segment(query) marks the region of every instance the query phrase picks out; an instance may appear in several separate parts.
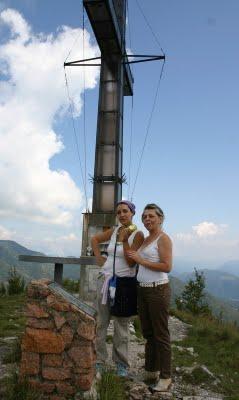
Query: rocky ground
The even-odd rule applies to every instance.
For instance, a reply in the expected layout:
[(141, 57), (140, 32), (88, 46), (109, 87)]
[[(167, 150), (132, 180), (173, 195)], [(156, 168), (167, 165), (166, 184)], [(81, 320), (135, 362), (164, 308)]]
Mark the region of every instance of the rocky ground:
[(9, 372), (12, 366), (11, 364), (3, 362), (6, 355), (8, 355), (11, 350), (13, 342), (17, 341), (17, 337), (10, 336), (12, 337), (8, 337), (2, 338), (0, 340), (0, 400), (1, 398), (1, 382), (3, 379), (5, 377), (9, 375)]
[[(207, 368), (206, 366), (198, 366), (196, 362), (194, 366), (189, 368), (174, 366), (173, 371), (173, 385), (168, 393), (151, 393), (148, 386), (139, 379), (144, 370), (144, 340), (139, 339), (135, 336), (133, 327), (131, 327), (130, 350), (130, 375), (133, 377), (127, 383), (127, 389), (129, 393), (129, 400), (154, 400), (158, 399), (197, 400), (201, 400), (205, 399), (210, 400), (216, 400), (223, 399), (222, 395), (216, 392), (217, 384), (217, 380)], [(188, 325), (174, 317), (170, 317), (169, 325), (173, 346), (178, 348), (179, 351), (187, 351), (194, 355), (194, 349), (192, 348), (184, 349), (180, 344), (180, 342), (187, 334)], [(182, 375), (186, 373), (190, 374), (194, 368), (201, 368), (204, 374), (209, 376), (211, 382), (215, 387), (215, 391), (209, 390), (202, 386), (204, 385), (198, 386), (183, 383)], [(111, 323), (108, 331), (108, 335), (111, 336), (113, 332), (113, 324)], [(112, 345), (108, 342), (109, 357), (111, 358)]]

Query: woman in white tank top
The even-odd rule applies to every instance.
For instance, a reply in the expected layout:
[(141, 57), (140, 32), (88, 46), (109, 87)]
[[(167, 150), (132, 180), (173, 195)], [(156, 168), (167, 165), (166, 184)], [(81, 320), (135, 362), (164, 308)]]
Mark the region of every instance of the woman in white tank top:
[[(96, 349), (97, 356), (96, 367), (98, 377), (107, 363), (107, 355), (106, 341), (107, 329), (111, 318), (109, 302), (107, 296), (109, 278), (113, 276), (113, 267), (115, 244), (117, 240), (118, 244), (116, 248), (115, 259), (115, 275), (121, 277), (131, 277), (136, 275), (135, 262), (127, 256), (126, 252), (130, 249), (137, 250), (143, 242), (144, 238), (143, 233), (137, 230), (132, 233), (128, 228), (132, 223), (132, 219), (135, 212), (135, 205), (127, 200), (123, 200), (117, 204), (116, 215), (120, 224), (117, 228), (112, 228), (102, 233), (95, 235), (92, 239), (92, 248), (97, 260), (97, 264), (102, 267), (97, 282), (96, 308), (98, 313), (97, 318), (97, 326)], [(129, 317), (113, 317), (114, 321), (113, 349), (112, 354), (113, 361), (116, 363), (117, 371), (117, 375), (122, 376), (127, 376), (127, 370), (129, 365), (128, 360)], [(101, 255), (99, 244), (110, 241), (107, 250), (108, 255), (107, 259)]]
[(168, 235), (162, 231), (162, 225), (164, 218), (164, 214), (161, 208), (154, 204), (148, 204), (144, 209), (142, 216), (142, 221), (149, 233), (140, 248), (136, 251), (128, 250), (127, 255), (139, 265), (139, 269), (137, 279), (139, 283), (138, 300), (139, 313), (143, 335), (146, 340), (145, 351), (145, 380), (152, 380), (156, 381), (156, 385), (152, 386), (153, 390), (158, 391), (167, 391), (171, 384), (171, 349), (168, 325), (170, 298), (170, 289), (168, 275), (172, 267), (172, 242)]

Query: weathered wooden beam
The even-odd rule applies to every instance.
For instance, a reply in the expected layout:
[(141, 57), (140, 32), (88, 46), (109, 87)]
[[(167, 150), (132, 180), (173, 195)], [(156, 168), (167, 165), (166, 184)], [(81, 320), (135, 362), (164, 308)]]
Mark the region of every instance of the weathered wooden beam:
[(87, 256), (82, 256), (78, 258), (74, 257), (59, 257), (43, 256), (23, 255), (19, 255), (19, 261), (31, 262), (42, 263), (64, 264), (75, 264), (84, 266), (85, 265), (96, 265), (96, 259), (95, 257)]
[(90, 265), (96, 265), (96, 258), (94, 257), (87, 256), (83, 256), (79, 258), (71, 257), (55, 257), (43, 256), (19, 255), (19, 261), (31, 262), (42, 263), (52, 263), (55, 265), (54, 274), (54, 281), (58, 283), (60, 285), (62, 285), (63, 277), (63, 264), (74, 264), (83, 266)]
[(54, 276), (54, 281), (58, 283), (60, 285), (62, 285), (63, 277), (63, 264), (57, 263), (55, 263)]

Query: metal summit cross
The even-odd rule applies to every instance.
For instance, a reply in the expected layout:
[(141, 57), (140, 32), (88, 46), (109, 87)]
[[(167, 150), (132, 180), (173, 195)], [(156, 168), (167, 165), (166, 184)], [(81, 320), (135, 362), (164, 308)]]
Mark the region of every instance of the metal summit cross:
[[(91, 24), (101, 52), (101, 65), (98, 112), (94, 174), (93, 181), (93, 198), (92, 213), (88, 213), (84, 214), (84, 218), (82, 244), (82, 255), (87, 255), (87, 251), (90, 247), (90, 239), (94, 233), (101, 231), (115, 224), (115, 209), (117, 202), (121, 200), (122, 196), (122, 187), (123, 177), (122, 168), (123, 146), (123, 95), (133, 95), (132, 87), (133, 79), (129, 65), (124, 63), (126, 58), (125, 41), (126, 7), (126, 0), (84, 0), (83, 3)], [(86, 288), (94, 278), (92, 267), (88, 271), (84, 267), (84, 272), (81, 268), (81, 293), (83, 296), (87, 290), (89, 298), (90, 288)]]
[[(62, 284), (63, 264), (81, 264), (80, 294), (82, 298), (90, 298), (89, 293), (94, 291), (94, 283), (92, 288), (89, 287), (94, 279), (94, 269), (92, 265), (95, 261), (94, 257), (88, 257), (92, 254), (88, 250), (90, 246), (90, 239), (94, 233), (101, 231), (115, 224), (115, 207), (122, 195), (122, 184), (123, 178), (122, 174), (123, 130), (123, 95), (133, 95), (132, 89), (133, 81), (125, 49), (126, 0), (83, 0), (83, 4), (87, 13), (101, 51), (101, 56), (92, 60), (101, 59), (101, 66), (96, 144), (94, 177), (93, 178), (93, 202), (92, 213), (84, 213), (81, 258), (40, 257), (23, 255), (18, 258), (22, 261), (33, 262), (49, 262), (55, 264), (54, 280)], [(88, 66), (97, 64), (88, 64), (92, 59), (68, 62), (63, 66)], [(85, 269), (88, 264), (91, 268)]]

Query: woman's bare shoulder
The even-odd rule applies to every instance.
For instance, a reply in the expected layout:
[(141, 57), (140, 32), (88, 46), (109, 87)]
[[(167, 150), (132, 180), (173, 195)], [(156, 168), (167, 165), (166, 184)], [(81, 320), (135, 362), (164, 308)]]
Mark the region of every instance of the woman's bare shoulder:
[(171, 244), (172, 246), (172, 241), (168, 234), (164, 232), (163, 231), (158, 240), (158, 245), (163, 244)]
[(140, 238), (144, 238), (144, 233), (142, 231), (138, 230), (135, 235), (136, 238), (136, 236)]

